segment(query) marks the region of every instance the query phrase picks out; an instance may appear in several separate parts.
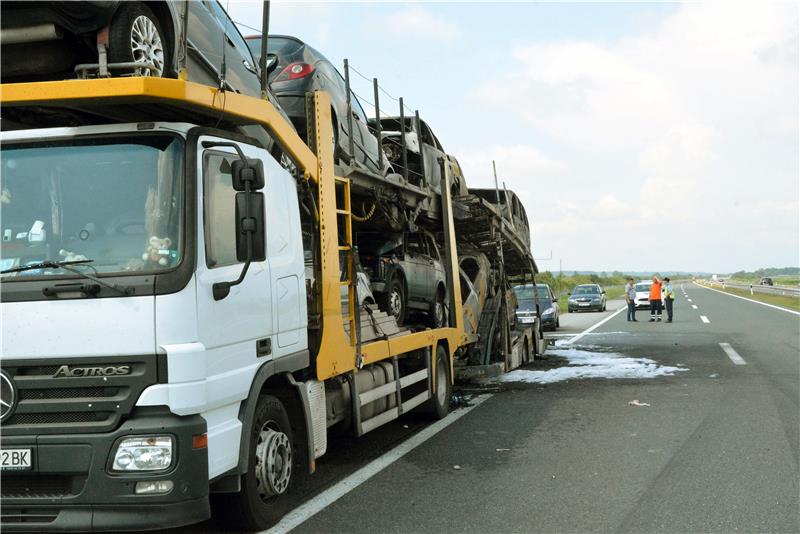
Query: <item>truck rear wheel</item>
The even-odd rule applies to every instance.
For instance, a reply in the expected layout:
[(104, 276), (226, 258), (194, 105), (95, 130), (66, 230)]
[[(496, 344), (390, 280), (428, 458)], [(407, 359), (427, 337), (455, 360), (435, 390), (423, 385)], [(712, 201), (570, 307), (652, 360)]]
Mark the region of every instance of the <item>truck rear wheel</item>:
[(443, 344), (438, 344), (436, 351), (436, 360), (434, 364), (436, 369), (435, 384), (435, 389), (429, 405), (431, 414), (437, 419), (441, 419), (448, 415), (450, 408), (450, 403), (452, 395), (452, 386), (450, 378), (450, 369), (447, 351)]
[(240, 494), (226, 495), (224, 512), (230, 522), (243, 529), (250, 530), (260, 530), (268, 528), (280, 519), (282, 512), (279, 502), (289, 489), (292, 480), (293, 460), (293, 438), (288, 415), (281, 401), (274, 396), (264, 395), (258, 399), (250, 437), (251, 441), (247, 472), (242, 477)]

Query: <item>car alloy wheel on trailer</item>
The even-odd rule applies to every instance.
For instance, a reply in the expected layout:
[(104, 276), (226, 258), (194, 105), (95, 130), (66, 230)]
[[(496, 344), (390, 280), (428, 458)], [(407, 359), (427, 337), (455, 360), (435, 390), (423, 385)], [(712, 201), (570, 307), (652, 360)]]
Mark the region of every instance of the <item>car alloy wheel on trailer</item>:
[(112, 22), (109, 35), (109, 63), (120, 63), (135, 62), (150, 66), (133, 69), (131, 73), (144, 76), (162, 77), (169, 68), (168, 64), (170, 51), (166, 45), (165, 34), (157, 18), (147, 6), (140, 2), (123, 2)]

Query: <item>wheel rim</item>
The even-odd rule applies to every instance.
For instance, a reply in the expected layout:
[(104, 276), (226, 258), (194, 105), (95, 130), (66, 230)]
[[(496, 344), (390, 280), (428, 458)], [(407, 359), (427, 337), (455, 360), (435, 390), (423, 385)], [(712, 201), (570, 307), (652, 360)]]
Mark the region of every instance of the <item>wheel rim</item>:
[(259, 495), (263, 501), (275, 496), (282, 494), (287, 490), (291, 478), (292, 464), (292, 453), (291, 446), (288, 436), (284, 433), (271, 428), (274, 423), (270, 421), (264, 425), (259, 433), (258, 442), (256, 448), (256, 480)]
[(390, 311), (392, 315), (399, 318), (402, 310), (402, 296), (398, 290), (394, 289), (390, 293), (389, 305)]
[(436, 394), (438, 404), (443, 407), (446, 405), (447, 400), (447, 396), (446, 369), (443, 362), (440, 358), (437, 364), (437, 370), (436, 385), (437, 389)]
[(133, 23), (131, 29), (131, 41), (130, 43), (133, 61), (139, 63), (149, 63), (154, 65), (155, 69), (147, 68), (139, 68), (135, 71), (137, 75), (161, 77), (164, 66), (164, 55), (163, 44), (158, 29), (153, 21), (147, 16), (141, 15), (136, 18)]
[(441, 301), (437, 300), (435, 304), (434, 313), (436, 326), (442, 326), (444, 322), (444, 308)]

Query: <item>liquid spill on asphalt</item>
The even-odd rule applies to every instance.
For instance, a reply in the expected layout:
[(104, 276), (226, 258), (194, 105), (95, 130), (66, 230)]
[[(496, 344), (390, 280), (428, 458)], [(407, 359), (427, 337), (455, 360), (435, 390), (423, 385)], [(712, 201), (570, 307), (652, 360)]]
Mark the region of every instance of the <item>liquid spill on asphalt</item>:
[(676, 373), (689, 370), (681, 367), (661, 366), (656, 361), (646, 358), (631, 358), (620, 354), (573, 348), (555, 348), (548, 351), (548, 355), (567, 359), (567, 366), (546, 370), (539, 370), (517, 369), (494, 379), (495, 382), (517, 382), (547, 384), (568, 380), (594, 378), (619, 379), (645, 379), (663, 376), (672, 376)]

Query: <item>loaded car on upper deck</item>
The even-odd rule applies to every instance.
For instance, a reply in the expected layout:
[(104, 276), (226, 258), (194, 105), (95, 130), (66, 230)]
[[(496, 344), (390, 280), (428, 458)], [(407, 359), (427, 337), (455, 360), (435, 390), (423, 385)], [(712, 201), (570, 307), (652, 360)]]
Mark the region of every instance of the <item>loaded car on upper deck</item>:
[[(326, 91), (331, 97), (334, 137), (333, 141), (335, 161), (349, 163), (352, 157), (353, 162), (380, 176), (393, 172), (388, 158), (384, 157), (379, 169), (379, 148), (377, 140), (370, 131), (367, 117), (356, 96), (351, 91), (352, 123), (352, 133), (349, 128), (346, 83), (336, 67), (321, 53), (296, 37), (280, 35), (268, 35), (268, 59), (277, 65), (270, 74), (270, 84), (271, 88), (302, 138), (307, 137), (305, 94), (317, 90)], [(257, 35), (245, 38), (256, 57), (260, 57), (262, 37)], [(355, 154), (349, 154), (349, 142), (352, 135)]]

